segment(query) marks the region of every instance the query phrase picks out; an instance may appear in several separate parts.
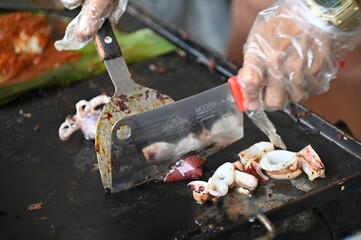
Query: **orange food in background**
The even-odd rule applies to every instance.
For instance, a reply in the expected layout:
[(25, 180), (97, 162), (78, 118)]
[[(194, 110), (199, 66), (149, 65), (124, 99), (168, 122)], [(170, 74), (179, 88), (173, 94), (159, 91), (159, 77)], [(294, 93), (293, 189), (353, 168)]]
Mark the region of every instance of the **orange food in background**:
[(16, 12), (12, 13), (0, 15), (0, 86), (8, 85), (12, 83), (26, 80), (39, 75), (51, 69), (59, 66), (65, 62), (77, 60), (81, 55), (75, 52), (65, 51), (60, 52), (55, 49), (53, 45), (54, 42), (51, 38), (51, 29), (48, 21), (46, 17), (24, 12)]

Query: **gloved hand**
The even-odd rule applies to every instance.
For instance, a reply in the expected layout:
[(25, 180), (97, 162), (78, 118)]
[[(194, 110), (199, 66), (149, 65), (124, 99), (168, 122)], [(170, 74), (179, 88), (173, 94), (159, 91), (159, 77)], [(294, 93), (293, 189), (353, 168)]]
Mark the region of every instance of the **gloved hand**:
[(269, 8), (259, 13), (250, 32), (244, 48), (244, 59), (243, 66), (239, 71), (237, 82), (239, 83), (242, 89), (245, 107), (250, 110), (259, 109), (275, 110), (284, 108), (289, 101), (296, 103), (304, 101), (309, 95), (323, 93), (329, 89), (329, 82), (336, 77), (336, 74), (348, 51), (354, 48), (359, 37), (359, 29), (344, 32), (314, 14), (307, 5), (305, 0), (278, 0)]
[[(128, 0), (85, 0), (81, 10), (78, 16), (71, 21), (67, 27), (65, 34), (63, 39), (55, 42), (55, 46), (57, 50), (76, 50), (81, 48), (85, 46), (93, 37), (97, 31), (102, 25), (104, 23), (105, 19), (109, 18), (110, 22), (114, 26), (125, 11), (126, 6)], [(69, 9), (74, 9), (82, 4), (83, 0), (61, 0), (65, 7)]]

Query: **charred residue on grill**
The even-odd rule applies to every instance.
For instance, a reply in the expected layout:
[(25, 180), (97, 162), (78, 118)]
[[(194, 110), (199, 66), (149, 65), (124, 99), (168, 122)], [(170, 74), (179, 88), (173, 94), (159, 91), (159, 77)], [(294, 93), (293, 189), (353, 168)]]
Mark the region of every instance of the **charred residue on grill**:
[(347, 136), (341, 133), (337, 133), (337, 139), (340, 140), (347, 140), (348, 139)]
[(116, 104), (120, 110), (121, 111), (125, 111), (129, 108), (128, 107), (126, 103), (128, 102), (128, 97), (126, 95), (122, 94), (123, 95), (120, 95), (116, 101), (115, 100)]
[(96, 142), (95, 149), (97, 154), (100, 153), (100, 146), (98, 142)]
[(106, 114), (105, 118), (109, 121), (113, 116), (111, 113), (107, 112), (106, 113)]
[(297, 119), (301, 119), (305, 120), (311, 112), (310, 110), (305, 110), (307, 111), (300, 110), (297, 108), (291, 108), (290, 111), (290, 115), (293, 117)]
[(159, 91), (157, 91), (156, 94), (156, 98), (162, 102), (164, 102), (164, 101), (169, 99), (170, 98)]

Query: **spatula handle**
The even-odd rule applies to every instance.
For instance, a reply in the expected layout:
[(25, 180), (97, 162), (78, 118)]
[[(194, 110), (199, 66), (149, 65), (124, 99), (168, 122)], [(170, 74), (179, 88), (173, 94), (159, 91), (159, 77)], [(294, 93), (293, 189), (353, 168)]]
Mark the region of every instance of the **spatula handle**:
[(107, 19), (106, 19), (101, 28), (100, 28), (95, 36), (95, 43), (98, 53), (99, 56), (102, 61), (122, 56), (122, 53), (119, 46), (109, 20)]

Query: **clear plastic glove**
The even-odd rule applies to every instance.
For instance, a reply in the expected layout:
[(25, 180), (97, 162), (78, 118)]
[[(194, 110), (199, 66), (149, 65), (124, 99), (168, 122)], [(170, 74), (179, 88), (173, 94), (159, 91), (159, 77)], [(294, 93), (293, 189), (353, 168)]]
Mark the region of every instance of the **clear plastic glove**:
[(347, 52), (355, 47), (359, 34), (359, 30), (344, 32), (314, 14), (307, 5), (305, 0), (278, 0), (271, 7), (259, 13), (250, 32), (244, 48), (244, 60), (243, 67), (239, 71), (239, 76), (237, 80), (243, 91), (245, 107), (250, 110), (258, 109), (275, 110), (284, 108), (288, 102), (298, 103), (304, 101), (310, 94), (319, 94), (328, 90), (330, 80), (334, 79), (339, 68)]
[[(93, 39), (93, 37), (97, 31), (108, 17), (113, 26), (116, 24), (121, 16), (125, 11), (128, 0), (85, 0), (79, 15), (72, 20), (67, 27), (65, 34), (62, 40), (55, 41), (55, 46), (57, 50), (76, 50), (84, 47), (87, 43)], [(73, 9), (79, 6), (83, 3), (83, 0), (61, 0), (65, 7), (69, 9)]]

